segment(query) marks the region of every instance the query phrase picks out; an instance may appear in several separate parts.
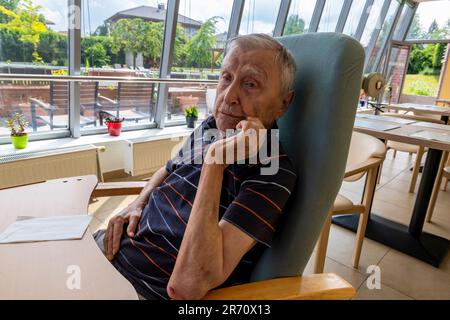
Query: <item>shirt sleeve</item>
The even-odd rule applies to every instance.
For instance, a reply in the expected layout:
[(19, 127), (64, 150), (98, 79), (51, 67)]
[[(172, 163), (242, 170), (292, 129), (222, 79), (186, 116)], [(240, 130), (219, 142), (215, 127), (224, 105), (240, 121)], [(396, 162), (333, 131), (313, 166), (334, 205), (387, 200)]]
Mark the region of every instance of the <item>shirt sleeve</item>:
[[(166, 169), (169, 174), (173, 172), (177, 169), (180, 164), (185, 163), (191, 163), (194, 161), (193, 157), (198, 157), (202, 155), (203, 151), (203, 141), (206, 130), (210, 128), (210, 124), (215, 118), (210, 117), (203, 121), (201, 125), (197, 127), (185, 141), (180, 148), (175, 157), (169, 160), (166, 164)], [(199, 159), (197, 158), (195, 161)], [(200, 152), (200, 154), (197, 153)]]
[(244, 180), (241, 184), (239, 192), (225, 212), (222, 219), (232, 224), (258, 242), (270, 247), (272, 243), (278, 220), (281, 216), (285, 205), (294, 187), (296, 179), (296, 175), (291, 166), (285, 166), (282, 169), (282, 162), (286, 163), (288, 161), (280, 161), (280, 168), (275, 175), (262, 175), (258, 174), (250, 176)]
[(192, 149), (194, 142), (194, 131), (186, 140), (181, 146), (176, 155), (166, 163), (166, 170), (169, 174), (170, 173), (174, 172), (183, 161), (187, 161), (184, 157), (188, 158), (190, 154), (186, 155), (184, 154), (184, 150), (192, 150)]

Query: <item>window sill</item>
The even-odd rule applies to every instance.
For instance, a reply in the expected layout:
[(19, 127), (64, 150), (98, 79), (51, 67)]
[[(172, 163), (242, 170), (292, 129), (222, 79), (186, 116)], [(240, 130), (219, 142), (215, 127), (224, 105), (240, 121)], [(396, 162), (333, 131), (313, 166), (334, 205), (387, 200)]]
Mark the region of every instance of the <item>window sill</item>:
[(8, 144), (0, 145), (0, 157), (7, 156), (24, 154), (28, 154), (36, 152), (59, 150), (60, 149), (74, 147), (89, 145), (108, 145), (120, 143), (130, 140), (133, 141), (146, 141), (159, 140), (182, 137), (190, 134), (193, 130), (184, 125), (177, 126), (172, 126), (161, 129), (153, 128), (153, 129), (130, 131), (122, 132), (120, 136), (116, 137), (111, 136), (108, 134), (103, 134), (84, 136), (78, 139), (70, 138), (62, 138), (56, 139), (35, 141), (29, 142), (26, 149), (19, 150), (14, 148), (12, 144)]

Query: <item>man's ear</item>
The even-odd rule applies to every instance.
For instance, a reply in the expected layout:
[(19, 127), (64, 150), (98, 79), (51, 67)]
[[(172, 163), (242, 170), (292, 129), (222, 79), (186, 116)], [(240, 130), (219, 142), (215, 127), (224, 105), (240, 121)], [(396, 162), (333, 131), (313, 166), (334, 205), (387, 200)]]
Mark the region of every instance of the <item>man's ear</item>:
[(294, 96), (294, 92), (295, 91), (291, 90), (283, 97), (282, 105), (279, 116), (277, 117), (281, 117), (287, 110), (289, 106), (293, 100)]

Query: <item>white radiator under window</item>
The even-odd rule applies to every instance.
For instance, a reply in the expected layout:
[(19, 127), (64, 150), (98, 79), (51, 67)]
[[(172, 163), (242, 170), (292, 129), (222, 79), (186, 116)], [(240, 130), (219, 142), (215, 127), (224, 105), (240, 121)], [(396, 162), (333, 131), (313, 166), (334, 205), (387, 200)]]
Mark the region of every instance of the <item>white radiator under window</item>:
[(85, 146), (37, 152), (23, 153), (12, 155), (6, 155), (0, 156), (0, 189), (54, 179), (93, 174), (97, 176), (101, 179), (101, 172), (99, 167), (98, 154), (98, 147), (91, 145)]
[(147, 140), (126, 141), (126, 144), (124, 158), (124, 171), (132, 176), (135, 176), (153, 173), (166, 164), (168, 160), (172, 158), (174, 154), (173, 153), (178, 151), (184, 137), (159, 140)]

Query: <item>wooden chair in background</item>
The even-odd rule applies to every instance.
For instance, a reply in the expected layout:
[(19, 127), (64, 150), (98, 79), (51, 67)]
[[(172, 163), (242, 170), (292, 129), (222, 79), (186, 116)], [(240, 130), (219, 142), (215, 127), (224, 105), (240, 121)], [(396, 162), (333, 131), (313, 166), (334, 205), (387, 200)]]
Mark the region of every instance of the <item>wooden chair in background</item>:
[[(409, 192), (414, 194), (417, 180), (420, 170), (421, 162), (425, 153), (427, 152), (427, 149), (423, 147), (399, 142), (391, 141), (386, 141), (387, 150), (392, 149), (394, 152), (393, 157), (395, 158), (398, 151), (403, 152), (407, 152), (409, 155), (416, 154), (416, 158), (414, 164), (411, 178), (409, 186)], [(407, 113), (384, 113), (383, 116), (394, 117), (418, 121), (431, 122), (431, 123), (444, 124), (441, 120), (435, 118), (427, 115), (419, 115)]]
[[(38, 98), (31, 98), (29, 99), (31, 111), (31, 122), (33, 130), (37, 132), (38, 122), (44, 123), (50, 127), (50, 130), (61, 128), (67, 128), (69, 124), (69, 82), (64, 82), (52, 81), (50, 84), (50, 99), (48, 103)], [(98, 111), (97, 94), (98, 96), (98, 82), (82, 82), (80, 85), (80, 105), (81, 109), (80, 126), (96, 125), (96, 119)], [(47, 115), (40, 115), (37, 108), (44, 110)], [(89, 116), (84, 116), (85, 113), (89, 113)]]
[(324, 225), (318, 242), (315, 263), (315, 273), (322, 273), (324, 269), (328, 241), (332, 218), (334, 215), (351, 214), (360, 214), (352, 262), (354, 268), (358, 268), (369, 212), (372, 202), (377, 176), (378, 169), (382, 164), (384, 160), (386, 152), (386, 148), (383, 142), (369, 135), (356, 132), (353, 132), (345, 174), (344, 181), (351, 182), (357, 181), (367, 174), (366, 183), (364, 189), (362, 202), (359, 204), (355, 204), (348, 198), (340, 194), (337, 197)]
[[(150, 120), (154, 113), (154, 97), (155, 84), (147, 82), (139, 82), (135, 83), (127, 82), (119, 82), (116, 101), (103, 96), (99, 95), (99, 101), (101, 105), (101, 111), (117, 118), (124, 118), (125, 121), (133, 121), (137, 122), (146, 119)], [(102, 124), (103, 120), (100, 116), (100, 124)]]
[(450, 177), (450, 161), (449, 152), (444, 152), (441, 160), (437, 175), (432, 193), (427, 213), (426, 221), (431, 222), (432, 217), (436, 203), (438, 195), (440, 191), (442, 180), (444, 180), (444, 184), (443, 191), (447, 191), (447, 185), (449, 181)]

